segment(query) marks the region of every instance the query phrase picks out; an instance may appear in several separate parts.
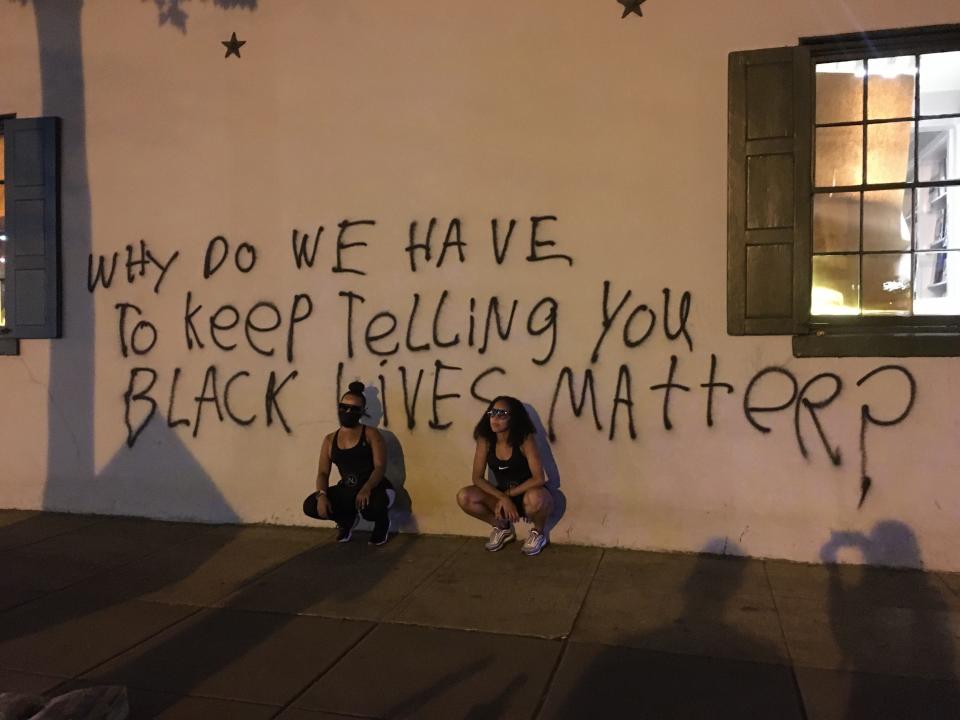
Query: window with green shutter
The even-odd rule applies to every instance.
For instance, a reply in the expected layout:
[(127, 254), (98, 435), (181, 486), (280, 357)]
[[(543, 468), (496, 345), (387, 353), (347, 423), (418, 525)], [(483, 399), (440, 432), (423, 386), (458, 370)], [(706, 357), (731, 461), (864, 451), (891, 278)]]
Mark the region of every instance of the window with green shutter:
[(796, 47), (733, 53), (729, 61), (728, 333), (732, 334), (792, 334), (795, 356), (846, 356), (960, 355), (960, 26), (806, 39)]
[(55, 118), (14, 119), (0, 117), (0, 154), (2, 169), (0, 188), (0, 354), (17, 354), (18, 340), (28, 338), (54, 338), (60, 336), (60, 266), (59, 173), (59, 120)]

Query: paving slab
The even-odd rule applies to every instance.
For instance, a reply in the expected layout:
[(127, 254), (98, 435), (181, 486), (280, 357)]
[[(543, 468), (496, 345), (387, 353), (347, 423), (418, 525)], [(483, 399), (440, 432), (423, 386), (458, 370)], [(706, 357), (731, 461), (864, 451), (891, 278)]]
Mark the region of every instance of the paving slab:
[(782, 626), (794, 663), (800, 666), (824, 669), (840, 669), (928, 678), (954, 678), (959, 668), (956, 649), (960, 638), (960, 612), (940, 611), (859, 604), (830, 606), (821, 600), (784, 598), (779, 601)]
[(747, 600), (753, 607), (775, 608), (763, 561), (746, 558), (706, 554), (656, 553), (614, 549), (606, 549), (595, 580), (604, 583), (627, 583), (647, 594), (675, 596), (683, 594), (711, 599), (735, 597)]
[(98, 576), (97, 581), (103, 592), (110, 595), (133, 597), (154, 602), (210, 607), (218, 605), (237, 590), (312, 548), (333, 539), (333, 532), (327, 529), (282, 528), (266, 526), (223, 526), (205, 529), (184, 541), (166, 548), (135, 562)]
[(766, 567), (771, 587), (775, 597), (829, 600), (831, 593), (837, 593), (844, 603), (932, 609), (960, 608), (960, 597), (952, 592), (937, 574), (913, 570), (902, 570), (851, 565), (817, 565), (767, 560)]
[(0, 550), (24, 546), (64, 532), (77, 529), (100, 521), (100, 517), (96, 516), (13, 510), (2, 510), (0, 514)]
[[(293, 704), (302, 709), (388, 719), (399, 718), (530, 719), (545, 689), (561, 646), (559, 642), (494, 634), (383, 624), (371, 633)], [(376, 673), (375, 692), (371, 683), (371, 673)]]
[[(176, 695), (126, 687), (130, 712), (127, 720), (209, 720), (215, 718), (228, 718), (232, 720), (267, 720), (275, 716), (279, 707), (208, 698)], [(76, 680), (66, 683), (51, 695), (55, 695), (77, 689), (98, 686), (98, 683), (81, 680)]]
[(102, 684), (116, 684), (179, 695), (201, 696), (282, 706), (291, 700), (332, 664), (370, 628), (369, 623), (209, 608), (83, 676), (86, 681)]
[(960, 573), (936, 573), (937, 578), (952, 592), (954, 598), (960, 601)]
[(103, 567), (110, 567), (130, 561), (182, 542), (204, 531), (203, 526), (195, 524), (156, 521), (136, 518), (104, 518), (97, 522), (58, 534), (10, 552), (17, 553), (46, 562), (51, 559), (93, 563)]
[(369, 620), (378, 620), (395, 607), (464, 544), (462, 537), (437, 537), (398, 535), (382, 546), (370, 546), (362, 533), (349, 543), (329, 543), (310, 549), (286, 563), (277, 570), (241, 589), (225, 600), (224, 606), (232, 608)]
[(29, 695), (43, 695), (64, 683), (64, 678), (4, 670), (0, 670), (0, 693), (7, 692)]
[(572, 635), (579, 642), (598, 643), (712, 657), (788, 664), (789, 656), (772, 598), (767, 587), (762, 565), (758, 562), (707, 556), (679, 556), (607, 550), (585, 600)]
[(361, 716), (353, 715), (341, 715), (337, 714), (305, 710), (297, 708), (289, 708), (277, 716), (277, 720), (356, 720)]
[(960, 692), (956, 679), (942, 680), (816, 669), (797, 667), (796, 674), (808, 720), (914, 720), (956, 720), (960, 715)]
[(0, 615), (0, 667), (42, 674), (72, 677), (135, 645), (144, 639), (177, 622), (196, 610), (187, 607), (132, 601), (99, 608), (87, 613), (77, 610), (91, 602), (90, 598), (68, 590), (41, 599)]
[(389, 621), (422, 625), (554, 638), (568, 636), (602, 552), (599, 548), (565, 545), (550, 546), (538, 556), (526, 557), (520, 551), (518, 542), (494, 554), (486, 551), (480, 538), (465, 543), (444, 566), (386, 617)]
[(552, 682), (538, 720), (580, 720), (584, 718), (661, 718), (673, 720), (741, 720), (745, 718), (799, 720), (803, 717), (790, 668), (777, 665), (695, 657), (628, 648), (579, 643), (571, 640), (568, 645)]
[(42, 514), (40, 511), (36, 511), (15, 509), (0, 509), (0, 532), (7, 526), (13, 525), (29, 518), (38, 516)]
[(5, 609), (101, 574), (104, 569), (137, 559), (165, 547), (172, 546), (203, 531), (202, 526), (194, 524), (159, 522), (141, 519), (126, 519), (104, 518), (19, 547), (0, 551), (0, 609)]
[(220, 718), (232, 720), (268, 720), (277, 714), (277, 707), (205, 698), (170, 696), (158, 693), (152, 693), (134, 689), (129, 691), (130, 714), (127, 720), (210, 720), (214, 718)]
[(7, 609), (95, 576), (103, 572), (103, 567), (97, 563), (81, 559), (70, 559), (62, 557), (45, 557), (26, 554), (18, 550), (0, 551), (0, 610)]

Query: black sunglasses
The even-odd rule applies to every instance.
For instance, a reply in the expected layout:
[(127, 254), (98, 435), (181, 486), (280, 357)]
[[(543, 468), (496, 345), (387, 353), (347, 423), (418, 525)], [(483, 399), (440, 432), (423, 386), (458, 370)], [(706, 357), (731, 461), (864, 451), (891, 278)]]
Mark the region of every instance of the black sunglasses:
[(496, 408), (491, 408), (493, 409), (488, 410), (486, 414), (491, 417), (507, 417), (511, 414), (509, 410)]
[(338, 403), (338, 411), (346, 413), (362, 413), (364, 409), (360, 406), (356, 406), (351, 404), (343, 403)]

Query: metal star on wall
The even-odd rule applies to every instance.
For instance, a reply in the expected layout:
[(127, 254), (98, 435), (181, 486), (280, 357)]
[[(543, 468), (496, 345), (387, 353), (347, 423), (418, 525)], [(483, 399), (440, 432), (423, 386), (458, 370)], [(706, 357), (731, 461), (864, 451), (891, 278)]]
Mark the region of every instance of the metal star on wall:
[(624, 10), (621, 19), (625, 19), (629, 14), (634, 13), (642, 17), (643, 15), (641, 5), (647, 0), (618, 0), (619, 3), (624, 6)]
[(222, 41), (222, 43), (227, 49), (225, 56), (225, 58), (229, 58), (231, 54), (235, 54), (240, 59), (240, 49), (247, 41), (238, 40), (236, 33), (233, 32), (229, 41)]

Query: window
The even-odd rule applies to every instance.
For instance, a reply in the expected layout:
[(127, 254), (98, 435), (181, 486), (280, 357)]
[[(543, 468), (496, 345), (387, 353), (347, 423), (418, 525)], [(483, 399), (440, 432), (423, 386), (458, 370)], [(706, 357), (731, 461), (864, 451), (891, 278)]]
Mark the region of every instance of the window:
[(6, 324), (4, 295), (5, 283), (6, 246), (7, 238), (5, 227), (5, 198), (4, 167), (4, 146), (3, 123), (0, 119), (0, 328), (4, 328)]
[(793, 334), (795, 355), (960, 355), (960, 27), (949, 27), (803, 40), (799, 47), (735, 53), (730, 57), (730, 192), (728, 200), (728, 329), (731, 334)]
[(60, 330), (59, 222), (59, 120), (54, 118), (15, 119), (8, 116), (0, 116), (0, 258), (0, 354), (17, 354), (19, 338), (58, 338)]

